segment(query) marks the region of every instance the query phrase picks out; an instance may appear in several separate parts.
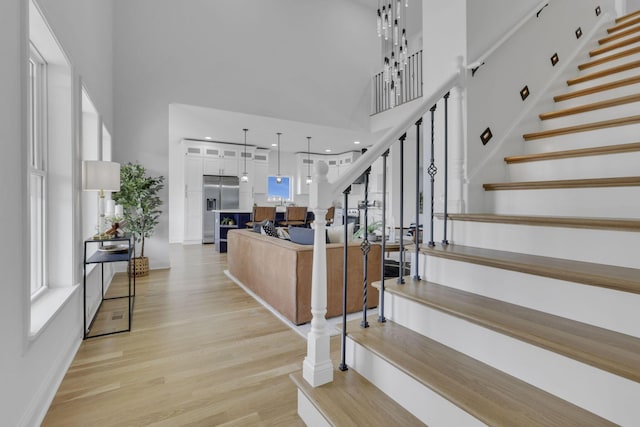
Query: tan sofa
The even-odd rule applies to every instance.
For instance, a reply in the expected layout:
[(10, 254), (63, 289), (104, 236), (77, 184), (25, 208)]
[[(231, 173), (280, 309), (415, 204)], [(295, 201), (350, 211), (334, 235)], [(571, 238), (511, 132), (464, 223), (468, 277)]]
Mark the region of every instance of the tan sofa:
[[(289, 241), (267, 236), (248, 230), (230, 230), (227, 236), (228, 244), (227, 260), (230, 273), (247, 287), (284, 316), (295, 324), (302, 324), (311, 321), (311, 286), (313, 246), (296, 244)], [(327, 318), (342, 315), (343, 243), (327, 244)], [(358, 243), (350, 243), (348, 249), (348, 288), (347, 313), (361, 311), (363, 307), (363, 255)], [(368, 308), (375, 307), (378, 302), (378, 290), (370, 286), (372, 282), (380, 280), (380, 269), (381, 253), (379, 245), (372, 245), (369, 253), (368, 276)]]

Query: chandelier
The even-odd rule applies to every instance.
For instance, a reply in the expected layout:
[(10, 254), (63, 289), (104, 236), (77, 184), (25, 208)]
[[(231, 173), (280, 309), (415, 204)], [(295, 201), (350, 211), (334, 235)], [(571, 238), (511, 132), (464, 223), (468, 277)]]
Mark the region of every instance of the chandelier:
[[(404, 78), (405, 68), (408, 62), (408, 42), (406, 32), (406, 10), (409, 5), (409, 0), (384, 0), (379, 0), (377, 12), (377, 35), (381, 40), (384, 57), (383, 62), (383, 81), (390, 100), (389, 106), (392, 108), (397, 104), (397, 101), (400, 96)], [(382, 9), (380, 6), (382, 1)]]

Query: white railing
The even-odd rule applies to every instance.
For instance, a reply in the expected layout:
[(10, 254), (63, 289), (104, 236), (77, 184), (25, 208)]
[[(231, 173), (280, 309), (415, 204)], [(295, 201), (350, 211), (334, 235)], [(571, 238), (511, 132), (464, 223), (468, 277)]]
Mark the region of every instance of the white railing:
[[(303, 363), (303, 378), (314, 387), (333, 381), (333, 364), (330, 357), (329, 333), (325, 317), (327, 301), (327, 276), (325, 231), (326, 229), (325, 214), (331, 203), (396, 142), (419, 120), (448, 93), (455, 92), (450, 99), (457, 103), (453, 108), (455, 125), (452, 134), (454, 153), (452, 157), (459, 158), (458, 163), (462, 161), (463, 153), (463, 144), (461, 95), (464, 70), (462, 66), (427, 97), (426, 97), (401, 121), (389, 130), (365, 153), (355, 161), (349, 169), (334, 182), (329, 182), (327, 178), (328, 166), (323, 162), (319, 162), (316, 168), (316, 176), (312, 184), (309, 204), (314, 213), (315, 221), (313, 266), (312, 275), (311, 304), (312, 319), (307, 341), (307, 355)], [(457, 177), (452, 177), (455, 186), (460, 188), (453, 192), (460, 197), (462, 184), (462, 168), (455, 168)]]

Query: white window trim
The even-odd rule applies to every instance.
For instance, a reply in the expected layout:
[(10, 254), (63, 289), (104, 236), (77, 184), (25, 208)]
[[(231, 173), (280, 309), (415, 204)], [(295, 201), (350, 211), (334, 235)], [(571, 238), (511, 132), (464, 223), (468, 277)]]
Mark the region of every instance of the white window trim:
[[(33, 190), (32, 185), (32, 177), (41, 177), (42, 190), (41, 239), (37, 243), (41, 259), (38, 265), (34, 269), (32, 254), (30, 250), (30, 293), (32, 302), (39, 297), (48, 286), (47, 261), (47, 213), (48, 209), (47, 194), (47, 169), (47, 103), (47, 63), (35, 46), (30, 42), (30, 52), (29, 61), (35, 65), (36, 81), (35, 80), (36, 94), (34, 98), (30, 75), (29, 94), (29, 104), (34, 106), (30, 110), (34, 117), (29, 119), (30, 125), (28, 130), (29, 138), (29, 157), (28, 174), (29, 211), (30, 219), (33, 214), (32, 197)], [(34, 291), (33, 278), (34, 270), (39, 279), (38, 287)], [(30, 248), (34, 242), (32, 237), (34, 230), (30, 228)]]

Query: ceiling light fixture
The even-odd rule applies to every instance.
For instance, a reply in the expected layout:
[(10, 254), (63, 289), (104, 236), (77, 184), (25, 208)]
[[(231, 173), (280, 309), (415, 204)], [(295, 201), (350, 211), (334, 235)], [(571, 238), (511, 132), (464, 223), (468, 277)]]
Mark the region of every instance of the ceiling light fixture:
[(211, 140), (213, 138), (209, 136), (205, 136), (206, 141), (207, 140)]
[(325, 149), (325, 152), (329, 153), (333, 150), (330, 149)]
[(308, 148), (308, 156), (307, 160), (308, 170), (308, 174), (306, 178), (306, 184), (309, 185), (312, 183), (312, 179), (310, 171), (310, 163), (311, 165), (310, 156), (310, 143), (311, 137), (308, 136), (307, 138)]
[(354, 141), (354, 144), (358, 145), (359, 143), (360, 145), (360, 141)]
[(282, 133), (278, 132), (277, 134), (278, 138), (277, 147), (277, 168), (276, 183), (280, 184), (281, 182), (282, 184), (282, 177), (280, 173), (280, 137)]
[[(378, 5), (376, 21), (376, 29), (377, 35), (381, 40), (384, 55), (383, 64), (383, 79), (385, 87), (385, 91), (389, 94), (389, 107), (392, 108), (401, 102), (402, 88), (408, 62), (408, 45), (407, 32), (405, 26), (407, 21), (406, 16), (406, 9), (409, 5), (409, 1), (405, 0), (403, 9), (401, 0), (387, 0), (388, 4), (384, 4), (380, 10), (380, 0), (378, 0)], [(395, 7), (391, 4), (395, 1)], [(401, 31), (399, 27), (403, 27)], [(381, 2), (386, 3), (385, 0)]]
[(241, 179), (242, 182), (248, 182), (249, 180), (246, 167), (247, 151), (247, 140), (246, 142), (248, 128), (243, 128), (244, 134), (244, 166), (243, 173)]

